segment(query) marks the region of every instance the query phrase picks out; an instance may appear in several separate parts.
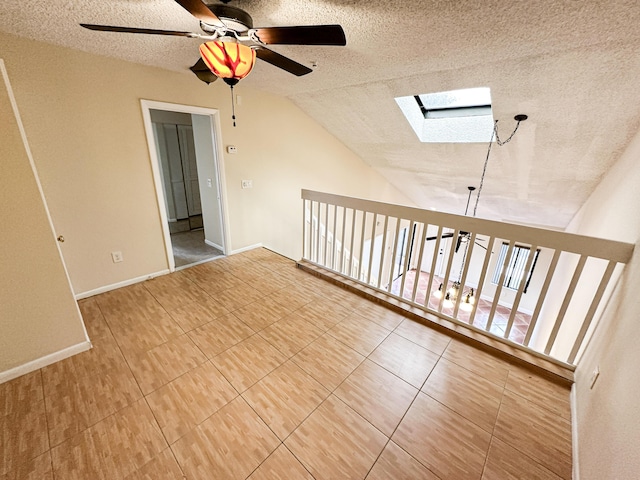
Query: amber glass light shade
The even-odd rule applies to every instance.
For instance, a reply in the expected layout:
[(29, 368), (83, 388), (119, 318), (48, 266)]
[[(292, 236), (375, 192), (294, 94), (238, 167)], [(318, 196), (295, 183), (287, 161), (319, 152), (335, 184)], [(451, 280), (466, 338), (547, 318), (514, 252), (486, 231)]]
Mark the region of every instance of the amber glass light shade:
[(228, 84), (233, 86), (240, 80), (247, 76), (251, 71), (255, 62), (256, 54), (254, 50), (249, 47), (239, 43), (223, 41), (212, 41), (200, 45), (200, 53), (203, 60), (210, 70), (217, 76), (222, 79)]

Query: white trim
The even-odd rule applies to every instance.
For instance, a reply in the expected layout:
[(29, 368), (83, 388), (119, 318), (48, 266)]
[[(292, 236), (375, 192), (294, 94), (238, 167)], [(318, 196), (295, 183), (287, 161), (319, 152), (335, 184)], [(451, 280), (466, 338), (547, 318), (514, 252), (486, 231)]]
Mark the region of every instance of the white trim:
[(570, 394), (571, 421), (572, 433), (572, 480), (579, 480), (580, 476), (579, 471), (579, 461), (578, 438), (578, 424), (577, 417), (578, 419), (577, 408), (577, 387), (575, 382), (572, 386)]
[(175, 263), (172, 252), (172, 246), (165, 202), (164, 193), (162, 186), (162, 176), (160, 170), (160, 161), (154, 140), (154, 135), (150, 112), (152, 106), (147, 104), (147, 100), (141, 100), (143, 119), (145, 129), (150, 160), (156, 193), (157, 202), (162, 226), (164, 245), (165, 243), (165, 254), (169, 271), (175, 271)]
[[(46, 200), (33, 157), (29, 146), (25, 129), (21, 119), (17, 104), (3, 59), (0, 59), (0, 72), (2, 75), (15, 118), (20, 134), (41, 199), (46, 216), (51, 232), (54, 243), (58, 252), (59, 257), (71, 295), (74, 296), (74, 290), (66, 264), (57, 238), (56, 231)], [(76, 304), (77, 315), (83, 330), (86, 341), (89, 342), (89, 338), (80, 309)], [(0, 374), (0, 379), (2, 378), (2, 374)]]
[[(219, 189), (223, 239), (225, 247), (230, 245), (229, 235), (228, 214), (226, 202), (226, 195), (224, 167), (220, 122), (219, 118), (220, 112), (216, 109), (141, 99), (141, 106), (155, 188), (159, 213), (161, 220), (167, 263), (170, 273), (176, 270), (165, 203), (162, 178), (160, 170), (160, 161), (154, 139), (153, 125), (151, 119), (150, 110), (153, 109), (209, 116), (211, 121), (215, 160), (216, 179)], [(226, 248), (222, 247), (222, 252), (226, 254)]]
[(101, 287), (91, 290), (76, 294), (74, 299), (79, 300), (103, 293), (120, 288), (128, 286), (148, 280), (153, 278), (171, 273), (169, 269), (165, 269), (157, 272), (119, 282)]
[(222, 251), (224, 251), (223, 247), (213, 242), (206, 239), (204, 240), (205, 244), (206, 244), (210, 246), (218, 249)]
[(44, 356), (8, 370), (0, 372), (0, 384), (21, 376), (32, 372), (82, 352), (89, 350), (92, 346), (91, 342), (88, 340)]
[(251, 250), (258, 248), (262, 248), (264, 246), (260, 243), (259, 243), (257, 244), (256, 244), (240, 248), (240, 249), (233, 250), (230, 254), (231, 255), (242, 253)]

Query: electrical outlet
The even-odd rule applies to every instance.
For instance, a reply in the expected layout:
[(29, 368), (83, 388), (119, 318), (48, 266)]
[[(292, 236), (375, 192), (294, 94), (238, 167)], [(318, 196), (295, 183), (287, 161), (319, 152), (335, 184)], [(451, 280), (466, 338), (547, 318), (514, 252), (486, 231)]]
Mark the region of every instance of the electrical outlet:
[(118, 263), (123, 261), (123, 256), (121, 251), (115, 251), (111, 253), (113, 263)]
[(252, 188), (252, 180), (242, 180), (242, 188), (244, 189), (248, 188)]
[(600, 373), (599, 366), (596, 366), (596, 367), (593, 372), (590, 381), (590, 389), (593, 389), (596, 382), (599, 377)]

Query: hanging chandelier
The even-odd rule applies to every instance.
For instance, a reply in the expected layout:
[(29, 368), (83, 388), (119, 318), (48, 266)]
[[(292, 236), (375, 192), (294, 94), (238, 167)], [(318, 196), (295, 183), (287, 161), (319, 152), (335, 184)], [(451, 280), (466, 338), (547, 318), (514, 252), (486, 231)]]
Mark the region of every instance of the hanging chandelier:
[[(464, 254), (459, 271), (458, 278), (446, 292), (443, 292), (443, 283), (440, 283), (439, 289), (435, 291), (433, 295), (437, 298), (442, 298), (444, 293), (444, 297), (443, 306), (446, 308), (452, 308), (460, 293), (461, 287), (461, 282), (462, 274), (468, 250), (469, 238), (469, 232), (459, 232), (458, 241), (465, 244)], [(471, 311), (475, 302), (474, 288), (470, 288), (467, 292), (463, 294), (460, 305), (460, 308), (466, 311)], [(473, 186), (468, 186), (469, 193), (467, 203), (465, 210), (465, 217), (467, 214), (472, 192), (477, 188)]]
[[(443, 308), (453, 308), (462, 291), (459, 308), (464, 311), (471, 312), (476, 302), (475, 289), (470, 287), (465, 293), (464, 288), (461, 284), (462, 274), (467, 258), (470, 236), (470, 232), (459, 231), (458, 235), (457, 242), (465, 244), (463, 256), (460, 266), (457, 281), (453, 282), (450, 288), (444, 291), (443, 283), (440, 283), (439, 287), (432, 295), (440, 300), (444, 294)], [(473, 217), (476, 217), (477, 209), (482, 189), (493, 142), (494, 137), (498, 146), (502, 146), (511, 141), (518, 129), (521, 122), (526, 120), (528, 116), (524, 114), (519, 114), (514, 117), (517, 123), (515, 129), (506, 140), (501, 141), (498, 135), (498, 120), (495, 120), (494, 125), (489, 143), (478, 190), (475, 201), (473, 213)], [(471, 196), (476, 187), (472, 186), (468, 186), (469, 193), (465, 210), (464, 215), (467, 216)]]

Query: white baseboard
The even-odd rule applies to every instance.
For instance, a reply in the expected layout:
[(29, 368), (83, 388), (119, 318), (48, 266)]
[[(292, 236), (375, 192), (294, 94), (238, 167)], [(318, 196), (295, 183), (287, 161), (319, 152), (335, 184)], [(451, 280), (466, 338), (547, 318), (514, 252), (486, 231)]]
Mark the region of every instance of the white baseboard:
[(572, 386), (570, 396), (571, 419), (572, 435), (572, 480), (579, 480), (580, 476), (579, 471), (578, 440), (578, 427), (577, 402), (576, 385), (575, 382)]
[(234, 250), (229, 254), (232, 255), (240, 253), (258, 248), (262, 248), (264, 246), (260, 243), (258, 244), (256, 244), (245, 247), (238, 249)]
[[(161, 271), (138, 277), (126, 280), (87, 291), (75, 294), (75, 299), (79, 300), (103, 293), (120, 288), (138, 283), (160, 276), (165, 275), (170, 273), (170, 270), (166, 269)], [(240, 253), (258, 248), (262, 248), (263, 244), (259, 243), (259, 244), (252, 245), (235, 250), (230, 253), (231, 255)], [(206, 243), (222, 250), (222, 248), (205, 240)], [(211, 260), (216, 260), (214, 259), (208, 259), (199, 263), (204, 263)], [(195, 264), (191, 264), (188, 266), (192, 266)], [(176, 268), (178, 271), (180, 268)]]
[(205, 240), (205, 244), (206, 244), (215, 248), (216, 248), (221, 251), (224, 252), (224, 248), (222, 246), (215, 243), (206, 239)]
[(160, 276), (170, 273), (170, 270), (166, 269), (161, 271), (138, 277), (134, 278), (108, 285), (84, 292), (75, 295), (75, 299), (78, 300), (86, 298), (120, 288), (138, 283)]
[(44, 356), (0, 373), (0, 384), (47, 366), (92, 348), (90, 341), (83, 341), (83, 342)]

